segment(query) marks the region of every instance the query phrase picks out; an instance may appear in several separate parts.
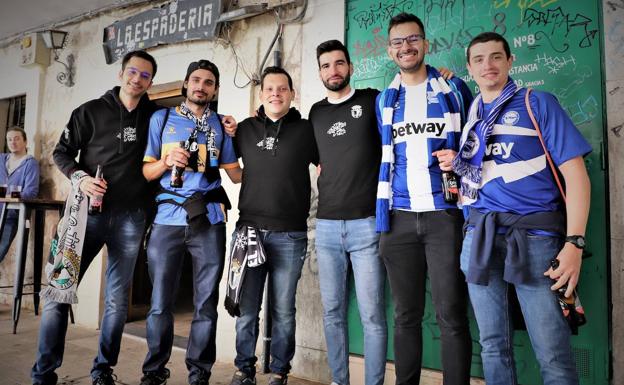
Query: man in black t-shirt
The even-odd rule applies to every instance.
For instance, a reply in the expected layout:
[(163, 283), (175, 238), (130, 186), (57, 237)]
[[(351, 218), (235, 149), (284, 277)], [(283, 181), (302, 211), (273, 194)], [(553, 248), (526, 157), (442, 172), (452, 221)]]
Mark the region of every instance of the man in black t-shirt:
[(284, 70), (277, 67), (267, 67), (262, 74), (260, 97), (262, 105), (258, 110), (257, 116), (249, 118), (240, 123), (235, 142), (238, 154), (244, 164), (239, 203), (240, 216), (234, 236), (234, 248), (251, 241), (249, 234), (255, 234), (257, 241), (263, 245), (266, 255), (266, 261), (246, 260), (247, 266), (239, 305), (240, 316), (236, 321), (236, 370), (231, 385), (255, 384), (256, 345), (258, 336), (258, 317), (262, 302), (264, 282), (268, 272), (268, 295), (272, 320), (271, 360), (270, 369), (272, 374), (268, 385), (285, 385), (295, 351), (295, 295), (307, 249), (307, 219), (310, 207), (310, 185), (309, 164), (318, 164), (318, 156), (311, 127), (308, 121), (303, 119), (298, 111), (290, 106), (294, 96), (291, 76)]
[(387, 343), (387, 333), (384, 298), (385, 271), (378, 252), (379, 238), (375, 228), (375, 203), (381, 148), (375, 112), (375, 101), (378, 91), (371, 89), (356, 90), (351, 88), (349, 82), (353, 69), (347, 48), (338, 40), (329, 40), (317, 46), (317, 57), (320, 77), (327, 90), (327, 97), (313, 105), (309, 117), (312, 124), (319, 153), (320, 173), (318, 181), (319, 197), (316, 233), (316, 246), (321, 294), (324, 311), (324, 328), (333, 383), (341, 385), (349, 385), (348, 356), (347, 309), (349, 295), (347, 289), (349, 264), (353, 270), (357, 301), (364, 332), (365, 385), (380, 385), (384, 383)]

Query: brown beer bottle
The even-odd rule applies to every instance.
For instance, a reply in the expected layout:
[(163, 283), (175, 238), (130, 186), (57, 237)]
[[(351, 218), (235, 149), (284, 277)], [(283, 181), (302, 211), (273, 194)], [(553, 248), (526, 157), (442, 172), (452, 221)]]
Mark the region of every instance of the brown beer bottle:
[[(89, 201), (88, 213), (92, 215), (98, 214), (102, 212), (103, 200), (103, 195), (100, 194), (90, 198)], [(103, 179), (102, 169), (101, 165), (98, 165), (96, 171), (95, 178), (99, 181)]]
[[(566, 284), (555, 291), (560, 307), (565, 318), (569, 325), (573, 335), (578, 334), (578, 327), (583, 325), (587, 322), (585, 316), (584, 309), (581, 303), (576, 288), (570, 296), (566, 297), (565, 292), (567, 291), (568, 285)], [(550, 265), (553, 270), (557, 269), (559, 266), (559, 260), (555, 258), (556, 259), (551, 260)]]

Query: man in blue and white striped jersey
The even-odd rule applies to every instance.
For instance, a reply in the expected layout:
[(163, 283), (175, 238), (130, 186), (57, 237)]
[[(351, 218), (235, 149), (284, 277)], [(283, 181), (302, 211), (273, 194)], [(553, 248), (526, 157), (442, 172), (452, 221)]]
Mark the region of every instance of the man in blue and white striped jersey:
[(468, 384), (471, 359), (471, 342), (467, 317), (467, 289), (459, 264), (459, 257), (461, 249), (463, 216), (457, 202), (446, 202), (442, 190), (441, 169), (450, 170), (452, 159), (458, 148), (463, 122), (462, 116), (472, 100), (472, 95), (463, 81), (457, 78), (446, 81), (434, 67), (423, 64), (429, 46), (422, 21), (415, 15), (403, 13), (391, 18), (388, 30), (389, 39), (388, 54), (401, 70), (377, 99), (377, 115), (382, 141), (382, 156), (377, 197), (377, 231), (382, 232), (380, 243), (380, 254), (387, 270), (395, 307), (395, 322), (394, 341), (396, 376), (396, 384), (419, 384), (422, 355), (422, 318), (424, 313), (426, 275), (428, 271), (437, 320), (441, 331), (442, 359), (445, 384)]

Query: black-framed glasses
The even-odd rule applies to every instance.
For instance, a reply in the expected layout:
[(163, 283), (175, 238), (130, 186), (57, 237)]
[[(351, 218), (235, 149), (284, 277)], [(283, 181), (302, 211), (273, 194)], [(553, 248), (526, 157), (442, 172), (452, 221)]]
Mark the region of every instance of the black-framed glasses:
[(393, 48), (401, 48), (403, 44), (404, 40), (405, 41), (410, 45), (417, 45), (417, 44), (425, 39), (425, 36), (421, 34), (413, 34), (406, 37), (401, 38), (403, 37), (394, 38), (389, 40), (389, 45)]

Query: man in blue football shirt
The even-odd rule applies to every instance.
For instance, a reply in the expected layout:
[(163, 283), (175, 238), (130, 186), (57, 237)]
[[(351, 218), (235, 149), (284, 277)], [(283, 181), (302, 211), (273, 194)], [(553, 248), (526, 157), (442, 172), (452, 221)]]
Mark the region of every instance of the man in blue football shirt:
[[(517, 87), (509, 75), (513, 61), (507, 41), (497, 33), (487, 32), (473, 38), (467, 50), (467, 67), (481, 91), (473, 103), (462, 136), (462, 145), (452, 167), (461, 177), (463, 201), (470, 209), (461, 258), (461, 266), (467, 277), (470, 297), (479, 327), (484, 372), (487, 385), (517, 384), (513, 355), (512, 329), (507, 293), (510, 284), (514, 285), (536, 357), (539, 363), (544, 384), (579, 384), (570, 344), (570, 330), (553, 291), (567, 284), (566, 295), (571, 295), (578, 281), (590, 199), (590, 184), (582, 157), (592, 150), (552, 94), (537, 91), (530, 94), (529, 103), (543, 137), (544, 145), (565, 181), (567, 194), (565, 209), (537, 131), (532, 123), (525, 103), (526, 89)], [(549, 263), (556, 258), (560, 266), (553, 270)]]
[[(150, 120), (148, 140), (144, 158), (143, 174), (148, 181), (159, 179), (161, 190), (157, 197), (158, 208), (147, 249), (148, 269), (153, 286), (151, 306), (147, 319), (147, 333), (148, 353), (142, 368), (144, 374), (140, 385), (165, 385), (170, 373), (165, 367), (170, 358), (173, 340), (173, 311), (185, 252), (190, 253), (192, 259), (194, 291), (194, 311), (186, 355), (186, 364), (189, 371), (188, 379), (190, 385), (207, 385), (216, 356), (215, 342), (217, 321), (218, 287), (224, 268), (226, 208), (229, 202), (221, 185), (219, 168), (223, 168), (234, 183), (240, 183), (242, 172), (235, 154), (231, 138), (223, 133), (218, 114), (208, 107), (219, 90), (219, 72), (216, 66), (208, 60), (200, 60), (189, 65), (182, 90), (185, 100), (180, 106), (156, 112)], [(172, 167), (184, 168), (182, 187), (170, 187)]]

